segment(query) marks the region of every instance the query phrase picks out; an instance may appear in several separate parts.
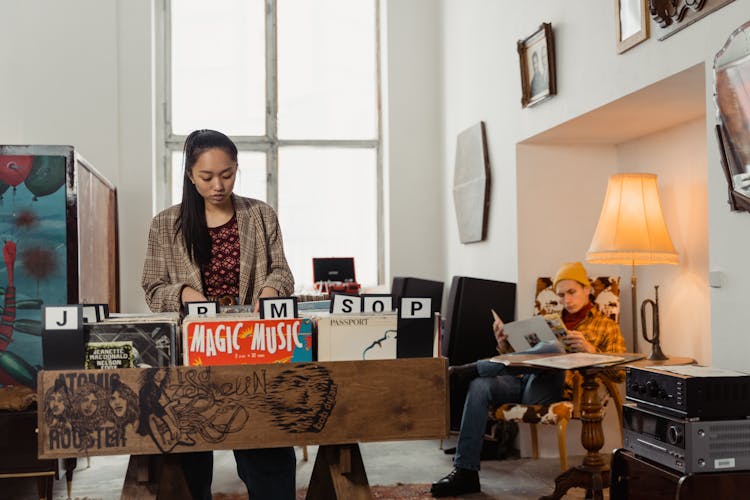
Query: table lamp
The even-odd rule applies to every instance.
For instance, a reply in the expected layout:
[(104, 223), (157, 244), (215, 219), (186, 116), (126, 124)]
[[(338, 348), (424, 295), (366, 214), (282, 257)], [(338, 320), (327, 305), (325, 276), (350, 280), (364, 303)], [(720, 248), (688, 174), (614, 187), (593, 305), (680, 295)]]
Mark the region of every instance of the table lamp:
[[(657, 178), (656, 174), (638, 173), (615, 174), (609, 178), (606, 195), (592, 242), (585, 258), (589, 263), (632, 265), (631, 281), (633, 350), (637, 353), (637, 283), (635, 269), (635, 265), (678, 264), (678, 257), (670, 237), (663, 217), (657, 185)], [(653, 314), (654, 328), (654, 339), (648, 339), (644, 330), (644, 338), (653, 344), (651, 359), (666, 359), (659, 345), (658, 308), (654, 308)]]

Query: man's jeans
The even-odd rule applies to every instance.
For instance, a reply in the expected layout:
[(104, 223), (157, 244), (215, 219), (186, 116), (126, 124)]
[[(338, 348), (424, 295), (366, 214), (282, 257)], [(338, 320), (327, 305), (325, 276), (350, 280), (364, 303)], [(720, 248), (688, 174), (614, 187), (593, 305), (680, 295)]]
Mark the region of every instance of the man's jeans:
[[(490, 406), (508, 403), (547, 404), (560, 400), (565, 380), (565, 370), (541, 370), (529, 367), (507, 367), (503, 364), (481, 359), (477, 364), (479, 376), (471, 382), (466, 396), (454, 463), (456, 467), (478, 471), (480, 467), (480, 457)], [(543, 353), (564, 352), (558, 342), (540, 344), (524, 353)]]

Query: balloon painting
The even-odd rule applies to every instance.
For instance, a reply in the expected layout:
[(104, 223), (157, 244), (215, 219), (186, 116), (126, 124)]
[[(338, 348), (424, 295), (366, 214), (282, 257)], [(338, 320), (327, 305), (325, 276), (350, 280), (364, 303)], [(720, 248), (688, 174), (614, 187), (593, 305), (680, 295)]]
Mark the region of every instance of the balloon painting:
[[(0, 385), (22, 385), (35, 388), (37, 373), (43, 365), (41, 346), (41, 307), (45, 304), (67, 304), (66, 235), (66, 193), (64, 188), (67, 158), (61, 155), (0, 155), (0, 201), (0, 223), (0, 246), (2, 253), (0, 268)], [(13, 196), (10, 202), (6, 196), (11, 187)]]
[(3, 156), (0, 160), (0, 181), (14, 187), (25, 181), (32, 167), (32, 156), (25, 155), (23, 156)]
[(34, 195), (35, 202), (40, 197), (48, 195), (55, 192), (64, 184), (65, 178), (65, 158), (52, 156), (38, 156), (34, 157), (31, 169), (25, 181), (25, 185)]

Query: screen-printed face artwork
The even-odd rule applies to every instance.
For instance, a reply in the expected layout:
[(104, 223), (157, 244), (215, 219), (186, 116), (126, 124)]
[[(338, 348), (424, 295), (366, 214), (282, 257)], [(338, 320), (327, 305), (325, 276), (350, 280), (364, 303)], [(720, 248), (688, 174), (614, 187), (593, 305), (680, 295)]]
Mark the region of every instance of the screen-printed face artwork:
[(271, 381), (269, 395), (267, 403), (262, 409), (270, 414), (276, 425), (290, 432), (298, 433), (303, 432), (318, 432), (323, 429), (336, 402), (337, 386), (333, 381), (325, 368), (320, 366), (308, 365), (301, 370), (283, 372)]
[(127, 409), (127, 401), (122, 395), (119, 391), (113, 391), (110, 397), (109, 402), (111, 408), (114, 415), (120, 418), (124, 416)]
[(58, 417), (62, 415), (65, 410), (65, 402), (64, 395), (60, 391), (56, 391), (52, 393), (48, 403), (49, 410), (51, 415)]

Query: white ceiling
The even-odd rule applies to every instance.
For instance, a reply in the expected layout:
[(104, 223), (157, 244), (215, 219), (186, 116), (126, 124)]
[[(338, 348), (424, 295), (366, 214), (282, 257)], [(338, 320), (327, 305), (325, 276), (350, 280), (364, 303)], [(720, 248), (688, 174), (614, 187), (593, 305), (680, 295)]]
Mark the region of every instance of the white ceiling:
[(521, 143), (528, 144), (620, 144), (706, 115), (705, 98), (705, 76), (703, 64), (699, 64), (619, 99), (529, 138)]

